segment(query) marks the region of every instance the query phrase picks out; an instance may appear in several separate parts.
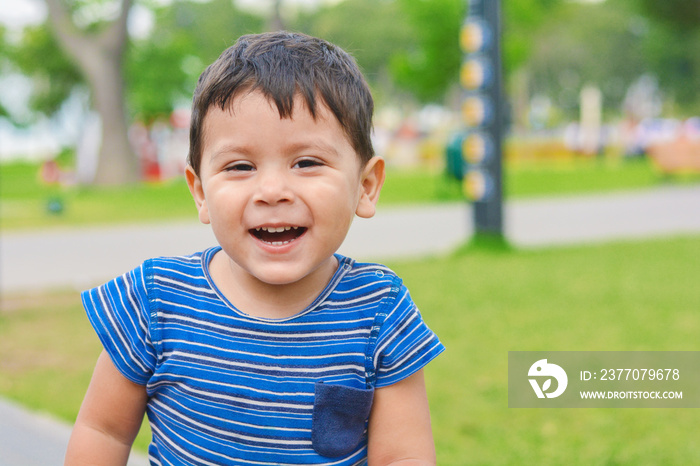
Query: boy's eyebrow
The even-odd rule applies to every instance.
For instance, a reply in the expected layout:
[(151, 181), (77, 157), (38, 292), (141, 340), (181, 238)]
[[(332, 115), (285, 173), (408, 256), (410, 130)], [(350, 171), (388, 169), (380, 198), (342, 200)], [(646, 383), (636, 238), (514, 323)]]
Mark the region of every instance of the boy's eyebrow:
[[(285, 153), (291, 154), (308, 150), (317, 150), (336, 157), (340, 157), (340, 154), (334, 145), (325, 141), (318, 140), (312, 141), (302, 141), (291, 143), (285, 147)], [(247, 145), (232, 143), (227, 143), (217, 148), (211, 154), (210, 163), (214, 163), (217, 158), (226, 154), (239, 154), (245, 156), (250, 156), (256, 151)]]
[(248, 156), (252, 154), (253, 150), (247, 146), (239, 144), (233, 143), (226, 143), (212, 151), (209, 159), (209, 163), (212, 164), (220, 157), (227, 154), (239, 154), (243, 156)]
[(319, 150), (325, 153), (328, 153), (334, 156), (339, 156), (339, 153), (336, 147), (332, 144), (322, 140), (314, 140), (312, 141), (303, 141), (291, 144), (287, 146), (287, 150), (289, 153), (293, 153), (311, 149)]

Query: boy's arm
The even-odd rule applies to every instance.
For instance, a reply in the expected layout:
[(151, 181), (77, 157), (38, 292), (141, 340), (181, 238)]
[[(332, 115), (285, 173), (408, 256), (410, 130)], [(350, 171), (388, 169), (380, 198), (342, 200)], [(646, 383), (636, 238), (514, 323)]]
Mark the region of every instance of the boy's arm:
[(369, 437), (368, 452), (369, 466), (400, 465), (436, 465), (435, 451), (431, 427), (429, 409), (424, 380), (423, 371), (421, 370), (402, 381), (387, 387), (376, 389), (370, 417), (368, 433)]
[(107, 353), (103, 351), (98, 360), (69, 442), (65, 461), (65, 465), (97, 464), (102, 465), (126, 465), (133, 441), (137, 434), (143, 419), (147, 398), (146, 388), (127, 380), (114, 366)]

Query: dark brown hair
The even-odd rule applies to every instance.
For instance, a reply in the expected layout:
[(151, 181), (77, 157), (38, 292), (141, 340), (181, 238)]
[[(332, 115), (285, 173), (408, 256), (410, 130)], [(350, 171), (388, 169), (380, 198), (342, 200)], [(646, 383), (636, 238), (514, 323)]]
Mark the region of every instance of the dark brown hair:
[(275, 103), (281, 118), (292, 118), (295, 97), (302, 97), (312, 116), (316, 119), (319, 96), (337, 119), (363, 164), (375, 155), (370, 136), (372, 124), (373, 102), (369, 88), (354, 59), (340, 48), (326, 41), (302, 34), (281, 31), (277, 32), (242, 36), (202, 73), (195, 90), (193, 99), (188, 162), (198, 175), (203, 141), (203, 123), (208, 109), (215, 104), (223, 110), (229, 107), (241, 92), (261, 91), (263, 95)]

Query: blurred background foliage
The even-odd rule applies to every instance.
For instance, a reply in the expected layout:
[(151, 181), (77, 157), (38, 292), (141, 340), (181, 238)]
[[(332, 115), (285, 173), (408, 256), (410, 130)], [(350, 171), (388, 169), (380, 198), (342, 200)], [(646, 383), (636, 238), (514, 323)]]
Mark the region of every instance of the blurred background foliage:
[[(503, 50), (506, 81), (510, 87), (518, 72), (528, 74), (528, 93), (549, 93), (565, 110), (575, 105), (565, 97), (567, 89), (589, 82), (601, 84), (605, 103), (617, 111), (628, 86), (646, 72), (654, 75), (676, 109), (683, 114), (696, 114), (700, 105), (700, 54), (696, 53), (700, 44), (700, 4), (695, 0), (611, 0), (593, 3), (558, 0), (503, 0)], [(465, 14), (465, 0), (352, 0), (320, 5), (317, 9), (295, 9), (281, 1), (283, 27), (323, 37), (350, 51), (364, 70), (381, 102), (399, 97), (423, 103), (453, 104), (461, 56), (456, 38)], [(244, 9), (230, 0), (156, 2), (147, 0), (136, 4), (151, 11), (155, 20), (147, 37), (130, 38), (124, 64), (130, 115), (148, 121), (169, 114), (175, 107), (189, 101), (198, 74), (241, 34), (259, 32), (268, 29), (271, 11)], [(26, 28), (18, 41), (0, 40), (4, 68), (33, 78), (32, 112), (50, 114), (57, 112), (74, 87), (82, 84), (81, 74), (60, 49), (47, 23)], [(78, 12), (111, 2), (107, 0), (70, 0), (75, 23), (87, 22)], [(104, 20), (94, 13), (94, 21), (82, 28), (95, 31)]]
[(21, 40), (17, 43), (5, 43), (5, 47), (0, 49), (5, 58), (4, 66), (11, 69), (15, 68), (19, 73), (32, 78), (33, 88), (28, 104), (29, 112), (17, 114), (7, 114), (15, 124), (22, 126), (32, 123), (41, 114), (52, 115), (60, 111), (62, 104), (69, 98), (75, 87), (81, 85), (83, 81), (80, 71), (76, 68), (56, 42), (49, 28), (42, 26), (25, 28)]
[[(458, 79), (462, 56), (457, 39), (468, 1), (460, 0), (352, 0), (318, 3), (311, 9), (290, 0), (273, 0), (255, 3), (232, 0), (44, 0), (49, 4), (61, 5), (68, 13), (73, 33), (96, 40), (115, 23), (122, 9), (151, 21), (146, 31), (127, 35), (123, 55), (117, 57), (125, 84), (126, 118), (149, 127), (159, 120), (167, 120), (175, 109), (187, 108), (199, 73), (240, 35), (279, 28), (301, 31), (330, 40), (354, 54), (370, 82), (379, 107), (394, 106), (402, 111), (415, 110), (426, 104), (437, 104), (456, 111), (461, 100)], [(699, 0), (587, 0), (502, 0), (504, 79), (512, 128), (527, 131), (532, 99), (546, 99), (553, 109), (544, 125), (562, 125), (579, 117), (581, 88), (591, 84), (601, 89), (604, 115), (607, 120), (624, 118), (625, 97), (640, 79), (652, 79), (667, 115), (682, 119), (700, 113), (700, 10)], [(24, 127), (40, 119), (56, 117), (74, 95), (94, 96), (94, 82), (88, 87), (86, 70), (65, 52), (50, 14), (43, 24), (26, 27), (19, 35), (0, 29), (0, 67), (4, 74), (19, 74), (32, 80), (29, 108), (17, 111), (4, 104), (0, 94), (0, 117)]]

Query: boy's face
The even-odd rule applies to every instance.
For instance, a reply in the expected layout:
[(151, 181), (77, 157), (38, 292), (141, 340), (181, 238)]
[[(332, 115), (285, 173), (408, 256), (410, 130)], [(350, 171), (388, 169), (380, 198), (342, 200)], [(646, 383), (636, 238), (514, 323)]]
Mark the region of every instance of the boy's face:
[(342, 243), (356, 214), (362, 217), (372, 217), (384, 176), (383, 161), (376, 156), (364, 168), (340, 125), (325, 104), (319, 106), (315, 120), (300, 99), (296, 99), (292, 119), (281, 119), (276, 107), (259, 92), (245, 93), (234, 101), (232, 111), (211, 107), (204, 120), (203, 145), (199, 177), (189, 166), (186, 175), (202, 222), (210, 224), (217, 239), (230, 261), (233, 279), (252, 280), (270, 285), (311, 284), (315, 280), (325, 287), (329, 272), (337, 267), (333, 255)]

